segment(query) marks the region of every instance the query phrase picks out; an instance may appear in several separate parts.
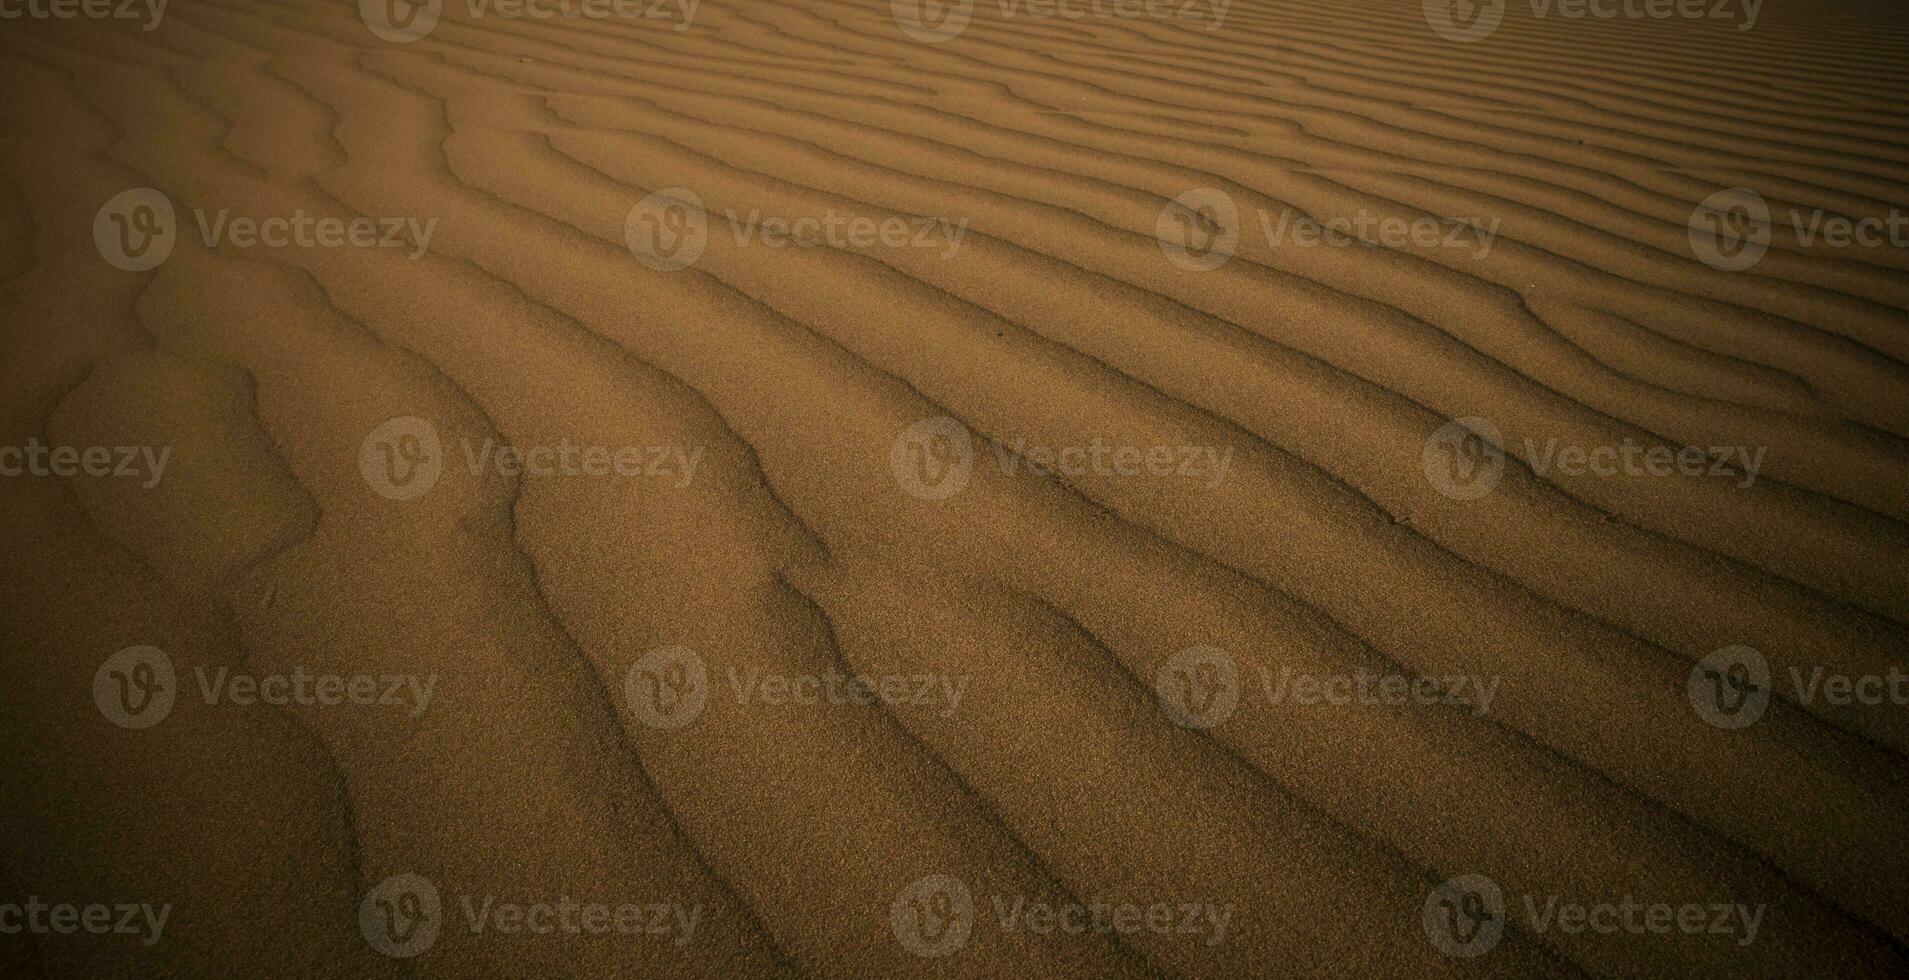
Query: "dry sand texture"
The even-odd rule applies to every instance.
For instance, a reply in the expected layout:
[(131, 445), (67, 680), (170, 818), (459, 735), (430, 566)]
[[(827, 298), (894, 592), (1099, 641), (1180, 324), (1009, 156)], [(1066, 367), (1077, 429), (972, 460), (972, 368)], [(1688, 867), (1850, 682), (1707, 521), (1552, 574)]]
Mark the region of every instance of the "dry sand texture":
[(1909, 25), (1893, 4), (1851, 0), (477, 0), (0, 0), (1, 370), (0, 971), (9, 976), (1902, 976), (1909, 966), (1909, 66)]

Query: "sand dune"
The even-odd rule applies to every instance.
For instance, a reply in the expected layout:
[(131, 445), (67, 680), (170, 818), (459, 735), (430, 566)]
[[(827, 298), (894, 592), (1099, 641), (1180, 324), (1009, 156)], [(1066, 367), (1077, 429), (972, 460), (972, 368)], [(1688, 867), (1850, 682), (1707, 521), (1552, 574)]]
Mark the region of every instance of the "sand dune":
[(0, 501), (7, 541), (0, 969), (14, 976), (928, 976), (1898, 975), (1909, 969), (1909, 224), (1909, 20), (1884, 3), (1699, 3), (1703, 16), (1571, 16), (1572, 0), (1469, 4), (1304, 0), (921, 4), (913, 0), (628, 0), (608, 16), (523, 16), (504, 4), (185, 0), (102, 18), (24, 14), (0, 27), (0, 302), (15, 336), (1, 365)]

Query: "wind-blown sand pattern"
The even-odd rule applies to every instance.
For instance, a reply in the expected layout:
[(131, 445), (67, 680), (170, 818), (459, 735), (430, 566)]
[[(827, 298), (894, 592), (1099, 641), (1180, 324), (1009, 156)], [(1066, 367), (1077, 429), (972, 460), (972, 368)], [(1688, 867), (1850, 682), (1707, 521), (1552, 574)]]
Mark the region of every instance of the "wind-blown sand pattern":
[[(1888, 220), (1909, 204), (1909, 21), (1883, 4), (1767, 1), (1754, 20), (1578, 17), (1517, 0), (1482, 38), (1451, 40), (1478, 13), (1398, 0), (1155, 0), (1168, 15), (1054, 17), (991, 0), (919, 11), (912, 0), (630, 0), (638, 16), (529, 18), (447, 1), (433, 27), (379, 1), (175, 0), (158, 21), (25, 16), (0, 24), (0, 302), (8, 325), (0, 447), (139, 447), (152, 479), (90, 471), (0, 476), (5, 538), (0, 971), (9, 976), (1891, 976), (1909, 971), (1909, 740), (1909, 253)], [(249, 241), (246, 221), (294, 217), (374, 227), (357, 239)], [(61, 920), (39, 905), (138, 905), (132, 933)], [(635, 446), (609, 475), (492, 465), (501, 446), (585, 466)], [(233, 678), (331, 678), (279, 703), (248, 703)], [(1308, 237), (1309, 222), (1361, 228), (1378, 246)], [(1851, 218), (1878, 233), (1841, 243), (1807, 230)], [(777, 229), (802, 218), (821, 244), (792, 248)], [(1306, 681), (1341, 681), (1332, 700), (1307, 704)]]

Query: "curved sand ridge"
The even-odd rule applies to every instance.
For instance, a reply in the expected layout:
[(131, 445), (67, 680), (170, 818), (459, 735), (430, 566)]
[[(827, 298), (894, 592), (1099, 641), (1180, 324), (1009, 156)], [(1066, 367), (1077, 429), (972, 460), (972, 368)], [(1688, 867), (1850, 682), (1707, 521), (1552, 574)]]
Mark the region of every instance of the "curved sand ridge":
[[(1770, 8), (1756, 26), (1537, 18), (1519, 1), (1485, 41), (1445, 41), (1412, 3), (1233, 2), (1223, 20), (1012, 17), (983, 0), (958, 38), (910, 42), (885, 1), (700, 2), (691, 21), (479, 18), (452, 2), (427, 38), (387, 44), (346, 4), (181, 0), (152, 32), (121, 22), (15, 20), (0, 37), (4, 305), (12, 325), (3, 444), (170, 446), (164, 480), (0, 478), (7, 527), (9, 820), (0, 895), (171, 904), (162, 942), (32, 933), (0, 937), (0, 960), (24, 975), (292, 970), (322, 975), (1814, 975), (1891, 975), (1909, 964), (1909, 845), (1903, 836), (1909, 707), (1798, 698), (1791, 675), (1888, 676), (1909, 652), (1909, 261), (1903, 250), (1800, 242), (1788, 214), (1879, 215), (1909, 204), (1902, 23)], [(433, 223), (426, 248), (258, 248), (201, 242), (192, 215), (400, 216)], [(197, 678), (219, 672), (431, 678), (429, 707), (206, 704)], [(691, 937), (473, 931), (465, 902), (663, 904), (697, 916)], [(697, 454), (682, 479), (554, 479), (463, 465), (485, 445), (677, 447)], [(1758, 908), (1755, 937), (1540, 929), (1524, 911), (1547, 900)], [(960, 704), (740, 702), (736, 678), (841, 674), (960, 679)], [(1278, 676), (1488, 678), (1490, 704), (1303, 705), (1264, 696)], [(162, 647), (180, 679), (171, 715), (147, 730), (108, 725), (88, 685), (114, 650)], [(1013, 929), (996, 912), (1015, 903), (1225, 909), (1224, 933)], [(151, 186), (177, 209), (177, 245), (156, 270), (113, 269), (90, 234), (103, 202)], [(1100, 444), (1223, 452), (1224, 473), (1192, 480), (1092, 470), (1030, 477), (1015, 451)], [(1725, 272), (1692, 254), (1692, 209), (1724, 188), (1752, 189), (1779, 224), (1754, 268)], [(926, 219), (928, 246), (781, 248), (733, 233), (750, 215)], [(1691, 703), (1692, 665), (1738, 643), (1756, 648), (1771, 674), (1768, 711), (1744, 729), (1711, 725)], [(1503, 890), (1505, 937), (1481, 957), (1446, 956), (1423, 914), (1434, 885), (1474, 874)], [(387, 419), (427, 419), (444, 450), (436, 487), (410, 501), (372, 493), (360, 457)], [(1761, 449), (1753, 475), (1568, 472), (1544, 446)], [(359, 909), (404, 873), (423, 875), (443, 903), (439, 936), (399, 959), (368, 944)], [(631, 253), (632, 207), (679, 187), (702, 202), (707, 239), (688, 267), (660, 272)], [(1427, 442), (1455, 417), (1487, 419), (1503, 449), (1503, 476), (1471, 500), (1428, 477)], [(923, 957), (896, 923), (917, 881), (951, 875), (972, 898), (971, 934), (948, 956)], [(1234, 255), (1202, 272), (1162, 248), (1177, 197), (1203, 187), (1238, 209)], [(1159, 702), (1188, 648), (1219, 648), (1237, 673), (1237, 707), (1209, 726), (1182, 724)], [(1305, 245), (1272, 230), (1357, 215), (1484, 226), (1388, 249)], [(965, 487), (939, 498), (906, 479), (911, 426), (945, 416), (973, 441)], [(708, 670), (700, 714), (671, 728), (633, 688), (652, 651), (682, 647)]]

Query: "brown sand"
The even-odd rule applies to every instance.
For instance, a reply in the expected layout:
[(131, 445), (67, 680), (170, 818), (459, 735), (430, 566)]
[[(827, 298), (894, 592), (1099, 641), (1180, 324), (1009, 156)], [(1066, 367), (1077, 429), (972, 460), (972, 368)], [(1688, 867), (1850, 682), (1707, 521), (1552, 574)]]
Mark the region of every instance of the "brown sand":
[[(912, 42), (886, 0), (702, 0), (691, 19), (517, 19), (447, 3), (428, 38), (389, 44), (344, 2), (177, 0), (158, 24), (29, 18), (0, 22), (0, 271), (6, 324), (1, 445), (169, 447), (165, 478), (0, 476), (5, 562), (0, 971), (9, 976), (912, 976), (1900, 975), (1909, 970), (1909, 706), (1797, 697), (1791, 673), (1887, 678), (1909, 650), (1909, 251), (1799, 242), (1783, 223), (1754, 269), (1723, 272), (1692, 253), (1692, 208), (1722, 188), (1751, 188), (1775, 211), (1868, 217), (1909, 205), (1909, 24), (1886, 4), (1770, 1), (1751, 31), (1709, 21), (1569, 19), (1516, 1), (1490, 38), (1447, 41), (1412, 0), (1236, 0), (1216, 30), (1210, 18), (1038, 18), (982, 0), (958, 38)], [(701, 452), (686, 477), (546, 478), (464, 465), (483, 444), (672, 447)], [(429, 706), (207, 703), (199, 678), (227, 673), (432, 678)], [(700, 916), (692, 935), (474, 930), (465, 902), (660, 904)], [(427, 248), (247, 246), (197, 229), (227, 215), (434, 220)], [(1280, 674), (1492, 678), (1488, 704), (1274, 704), (1260, 682)], [(765, 216), (939, 217), (965, 224), (958, 248), (738, 241), (751, 210)], [(1535, 927), (1525, 904), (1566, 903), (1758, 908), (1755, 936)], [(1529, 447), (1755, 447), (1755, 479), (1563, 471)], [(1258, 215), (1493, 221), (1494, 237), (1347, 248), (1271, 239)], [(1740, 730), (1709, 724), (1692, 702), (1693, 664), (1738, 643), (1760, 651), (1774, 680), (1766, 714)], [(92, 233), (103, 204), (148, 186), (177, 209), (173, 253), (150, 271), (113, 268)], [(176, 703), (149, 729), (112, 724), (91, 686), (116, 650), (160, 647), (176, 671)], [(706, 244), (688, 269), (648, 268), (625, 236), (633, 205), (666, 188), (692, 189), (708, 215)], [(416, 500), (373, 493), (360, 456), (392, 417), (428, 419), (442, 443), (442, 477)], [(1037, 476), (1001, 460), (1096, 444), (1223, 451), (1223, 479), (1085, 469)], [(1152, 928), (1041, 930), (996, 914), (1017, 902), (1227, 910), (1225, 935)], [(1504, 894), (1503, 939), (1478, 957), (1447, 956), (1425, 914), (1436, 884), (1483, 874)], [(1427, 442), (1453, 417), (1491, 420), (1505, 468), (1484, 497), (1457, 500), (1427, 474)], [(1184, 267), (1156, 237), (1195, 187), (1220, 192), (1240, 210), (1236, 255), (1207, 272)], [(424, 877), (443, 903), (437, 940), (393, 958), (360, 925), (389, 877)], [(5, 928), (26, 901), (169, 905), (161, 937)], [(626, 681), (651, 651), (681, 647), (706, 667), (701, 714), (668, 728)], [(1184, 649), (1213, 647), (1237, 669), (1237, 709), (1206, 726), (1162, 706)], [(737, 698), (735, 677), (906, 676), (911, 696), (873, 704)], [(973, 899), (966, 942), (930, 958), (906, 934), (911, 882), (954, 877)], [(910, 426), (948, 415), (974, 439), (968, 485), (940, 499), (908, 480), (947, 461)], [(965, 682), (959, 703), (915, 703), (914, 677)]]

